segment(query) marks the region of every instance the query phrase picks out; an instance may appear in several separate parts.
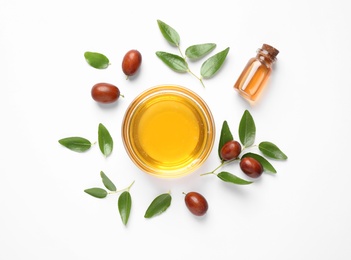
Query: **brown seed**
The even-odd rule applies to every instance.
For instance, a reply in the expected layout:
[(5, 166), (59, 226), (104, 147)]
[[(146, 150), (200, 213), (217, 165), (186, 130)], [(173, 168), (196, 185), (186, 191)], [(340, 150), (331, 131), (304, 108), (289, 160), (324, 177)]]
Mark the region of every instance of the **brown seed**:
[(187, 207), (191, 213), (197, 216), (201, 216), (205, 215), (208, 209), (208, 205), (207, 201), (204, 196), (199, 193), (195, 192), (190, 192), (186, 194), (185, 199), (185, 203)]
[(237, 158), (241, 152), (241, 144), (237, 141), (231, 140), (233, 141), (229, 141), (223, 145), (220, 152), (221, 158), (224, 160), (229, 160)]
[(141, 53), (137, 50), (129, 50), (125, 55), (122, 62), (122, 69), (125, 75), (130, 76), (134, 75), (138, 70), (142, 62), (142, 57)]
[(120, 96), (120, 92), (118, 88), (115, 86), (109, 83), (96, 83), (92, 88), (91, 92), (92, 98), (96, 101), (100, 103), (112, 103), (116, 101), (119, 97)]
[(260, 162), (259, 162), (255, 159), (251, 157), (246, 157), (240, 160), (240, 167), (243, 172), (247, 175), (252, 178), (256, 178), (260, 177), (263, 171), (263, 168)]

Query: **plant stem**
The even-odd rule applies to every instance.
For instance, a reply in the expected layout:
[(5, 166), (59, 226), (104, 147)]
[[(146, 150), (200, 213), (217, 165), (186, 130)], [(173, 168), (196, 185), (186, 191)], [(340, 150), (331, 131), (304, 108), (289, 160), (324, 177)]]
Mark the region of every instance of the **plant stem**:
[(186, 60), (186, 58), (183, 54), (179, 45), (177, 46), (180, 54), (183, 59)]
[(113, 191), (107, 192), (110, 194), (115, 194), (119, 192), (128, 191), (129, 191), (132, 186), (133, 185), (135, 181), (133, 181), (128, 187), (120, 190)]
[(211, 174), (215, 174), (216, 171), (223, 166), (239, 159), (239, 157), (229, 160), (226, 161), (222, 160), (221, 164), (214, 169), (213, 171), (201, 174), (199, 175), (202, 176)]
[(192, 75), (199, 80), (203, 87), (205, 88), (205, 86), (201, 77), (199, 77), (195, 74), (189, 69), (188, 68), (188, 72)]

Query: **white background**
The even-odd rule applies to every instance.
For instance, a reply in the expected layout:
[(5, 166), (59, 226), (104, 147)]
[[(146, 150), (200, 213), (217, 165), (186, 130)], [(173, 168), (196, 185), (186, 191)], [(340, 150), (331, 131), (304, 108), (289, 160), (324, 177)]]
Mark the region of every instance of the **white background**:
[[(86, 1), (0, 0), (0, 113), (1, 117), (0, 202), (0, 259), (135, 259), (139, 257), (150, 259), (286, 259), (351, 259), (351, 223), (350, 116), (351, 108), (350, 61), (351, 57), (350, 4), (344, 0), (298, 1), (182, 1)], [(215, 145), (210, 157), (199, 170), (184, 178), (169, 180), (158, 179), (141, 172), (129, 159), (122, 145), (120, 128), (124, 112), (134, 97), (147, 88), (164, 83), (183, 85), (198, 93), (210, 105), (217, 127)], [(199, 176), (219, 165), (217, 149), (221, 124), (226, 119), (236, 139), (239, 120), (246, 108), (251, 112), (257, 127), (256, 143), (267, 140), (277, 144), (290, 158), (286, 161), (271, 162), (278, 172), (275, 176), (265, 174), (251, 186), (237, 186), (222, 182), (215, 175)], [(179, 74), (166, 67), (155, 55), (155, 51), (178, 52), (165, 41), (157, 26), (157, 18), (170, 25), (180, 34), (182, 51), (192, 44), (211, 42), (218, 44), (212, 55), (230, 46), (230, 52), (220, 72), (205, 82), (206, 89), (191, 74)], [(271, 80), (260, 102), (252, 107), (233, 90), (233, 85), (247, 61), (264, 42), (280, 50)], [(102, 201), (83, 193), (84, 189), (102, 185), (99, 174), (102, 169), (114, 182), (119, 190), (136, 180), (131, 190), (133, 204), (128, 226), (123, 226), (117, 209), (117, 195), (111, 195)], [(75, 153), (61, 146), (57, 140), (70, 136), (82, 136), (93, 142), (97, 140), (97, 126), (102, 122), (110, 131), (115, 142), (113, 154), (107, 158), (102, 157), (97, 145), (84, 154)], [(125, 97), (112, 106), (99, 106), (90, 96), (90, 88), (97, 82), (108, 82), (118, 86)], [(192, 216), (185, 206), (182, 192), (198, 191), (208, 199), (209, 210), (204, 218)], [(122, 57), (129, 49), (138, 49), (143, 57), (141, 69), (135, 77), (126, 80), (121, 68)], [(148, 220), (143, 217), (147, 206), (156, 196), (170, 190), (173, 198), (170, 208), (162, 215)], [(101, 52), (110, 58), (111, 66), (105, 70), (97, 70), (88, 66), (83, 55), (85, 51)], [(224, 168), (243, 178), (237, 163)], [(190, 66), (198, 75), (202, 61), (190, 62)]]

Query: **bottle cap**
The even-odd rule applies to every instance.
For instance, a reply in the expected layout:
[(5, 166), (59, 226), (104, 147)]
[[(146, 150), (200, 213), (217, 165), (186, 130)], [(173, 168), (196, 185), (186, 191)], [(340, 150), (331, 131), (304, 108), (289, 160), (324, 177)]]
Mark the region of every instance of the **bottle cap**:
[(275, 59), (279, 52), (278, 50), (271, 46), (267, 44), (263, 44), (262, 46), (262, 50), (263, 50), (267, 51), (270, 56), (274, 59)]

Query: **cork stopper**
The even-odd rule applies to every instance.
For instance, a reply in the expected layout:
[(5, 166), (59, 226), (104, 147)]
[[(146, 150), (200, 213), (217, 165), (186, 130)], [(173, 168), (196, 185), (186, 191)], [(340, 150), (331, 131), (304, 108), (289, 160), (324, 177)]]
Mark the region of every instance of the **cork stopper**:
[(263, 50), (267, 51), (270, 56), (274, 59), (275, 59), (279, 52), (278, 50), (271, 46), (267, 44), (263, 44), (262, 46), (262, 50)]

